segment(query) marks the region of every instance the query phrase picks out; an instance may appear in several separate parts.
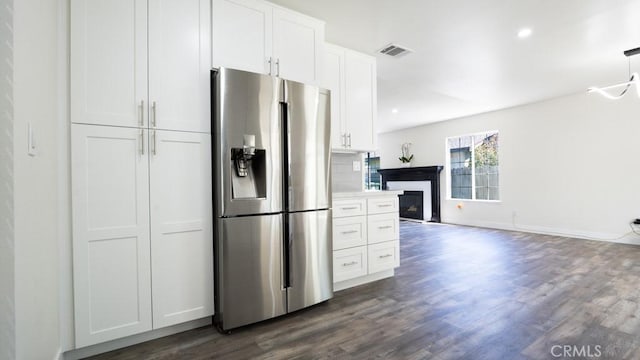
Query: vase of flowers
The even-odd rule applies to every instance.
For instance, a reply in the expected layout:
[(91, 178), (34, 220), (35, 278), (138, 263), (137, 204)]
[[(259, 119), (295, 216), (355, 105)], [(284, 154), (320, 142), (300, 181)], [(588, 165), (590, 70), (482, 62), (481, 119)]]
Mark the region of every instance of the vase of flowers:
[(413, 154), (410, 154), (410, 148), (412, 144), (410, 143), (403, 143), (401, 146), (401, 150), (402, 156), (398, 158), (401, 162), (401, 166), (404, 167), (410, 167), (414, 156)]

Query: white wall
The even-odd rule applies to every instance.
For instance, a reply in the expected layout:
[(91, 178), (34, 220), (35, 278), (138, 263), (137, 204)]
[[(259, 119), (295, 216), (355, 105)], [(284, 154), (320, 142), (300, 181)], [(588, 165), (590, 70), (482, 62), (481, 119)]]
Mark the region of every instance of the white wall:
[[(579, 237), (615, 241), (640, 243), (639, 237), (630, 233), (629, 221), (640, 216), (640, 101), (634, 92), (621, 100), (611, 101), (596, 95), (578, 94), (529, 105), (382, 134), (379, 139), (382, 168), (397, 167), (401, 143), (413, 142), (412, 151), (415, 155), (414, 166), (445, 165), (445, 137), (499, 129), (500, 183), (500, 203), (446, 200), (446, 167), (442, 174), (442, 222), (549, 233), (558, 233)], [(464, 204), (462, 209), (455, 208), (458, 203)]]
[(15, 306), (14, 267), (14, 214), (13, 195), (14, 191), (13, 178), (13, 56), (13, 0), (0, 0), (0, 7), (0, 144), (0, 359), (9, 360), (15, 358)]
[[(20, 0), (15, 2), (14, 21), (14, 105), (15, 127), (14, 132), (15, 258), (16, 340), (16, 359), (54, 359), (59, 351), (58, 291), (58, 124), (58, 0)], [(33, 157), (27, 155), (27, 123), (33, 126), (37, 148), (37, 155)]]

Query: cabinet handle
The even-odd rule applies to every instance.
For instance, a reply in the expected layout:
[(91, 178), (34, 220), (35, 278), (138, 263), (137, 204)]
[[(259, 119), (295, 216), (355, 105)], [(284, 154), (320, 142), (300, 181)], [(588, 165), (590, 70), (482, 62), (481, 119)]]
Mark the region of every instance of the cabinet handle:
[(152, 133), (153, 140), (152, 147), (152, 152), (154, 156), (157, 155), (157, 139), (156, 132), (155, 129)]
[(348, 263), (344, 263), (341, 265), (345, 267), (348, 266), (352, 266), (358, 264), (358, 262), (357, 261), (353, 261)]
[(341, 136), (342, 141), (342, 145), (343, 147), (347, 147), (346, 137), (346, 133), (343, 133)]
[(139, 119), (138, 123), (140, 127), (144, 126), (144, 100), (142, 100), (140, 101), (139, 110)]
[(391, 204), (379, 204), (376, 206), (381, 207), (390, 207), (393, 205)]
[(350, 149), (352, 145), (351, 144), (351, 134), (350, 132), (347, 136), (348, 140), (348, 146)]
[(152, 114), (153, 112), (152, 119), (152, 126), (155, 128), (157, 125), (157, 105), (155, 101), (153, 101), (152, 104)]
[(140, 143), (140, 155), (144, 155), (145, 154), (144, 147), (145, 147), (144, 142), (144, 132), (142, 129), (139, 131)]
[(357, 206), (353, 206), (351, 207), (342, 207), (341, 210), (354, 210), (359, 208)]
[(346, 231), (340, 233), (342, 234), (347, 234), (358, 233), (358, 231), (356, 230), (349, 230), (351, 231)]
[(267, 73), (270, 75), (273, 75), (272, 66), (272, 57), (269, 57), (266, 61), (268, 65), (268, 69)]
[(393, 227), (389, 225), (388, 225), (386, 226), (379, 226), (378, 229), (388, 229)]
[(391, 257), (394, 255), (391, 254), (387, 254), (379, 256), (380, 259)]
[(277, 58), (275, 63), (276, 67), (276, 76), (279, 77), (280, 75), (280, 62), (279, 58)]

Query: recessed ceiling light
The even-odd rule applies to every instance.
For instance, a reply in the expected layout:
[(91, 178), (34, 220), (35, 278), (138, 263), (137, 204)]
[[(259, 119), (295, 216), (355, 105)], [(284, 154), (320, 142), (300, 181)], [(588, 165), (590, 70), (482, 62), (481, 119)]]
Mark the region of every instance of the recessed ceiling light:
[(532, 33), (532, 29), (528, 28), (524, 28), (520, 30), (519, 30), (517, 34), (518, 37), (521, 38), (525, 38), (529, 37)]
[(390, 111), (395, 114), (399, 112), (397, 108), (394, 108)]

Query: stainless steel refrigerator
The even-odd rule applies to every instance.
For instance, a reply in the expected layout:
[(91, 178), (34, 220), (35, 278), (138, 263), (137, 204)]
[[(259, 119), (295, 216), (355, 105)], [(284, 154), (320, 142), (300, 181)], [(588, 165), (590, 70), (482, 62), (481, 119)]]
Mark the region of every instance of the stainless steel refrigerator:
[(330, 103), (328, 91), (316, 87), (265, 75), (222, 68), (212, 71), (212, 126), (214, 133), (213, 157), (214, 161), (214, 195), (216, 228), (214, 242), (215, 268), (215, 323), (222, 331), (286, 314), (329, 299), (333, 296), (332, 285), (331, 195), (330, 183)]

